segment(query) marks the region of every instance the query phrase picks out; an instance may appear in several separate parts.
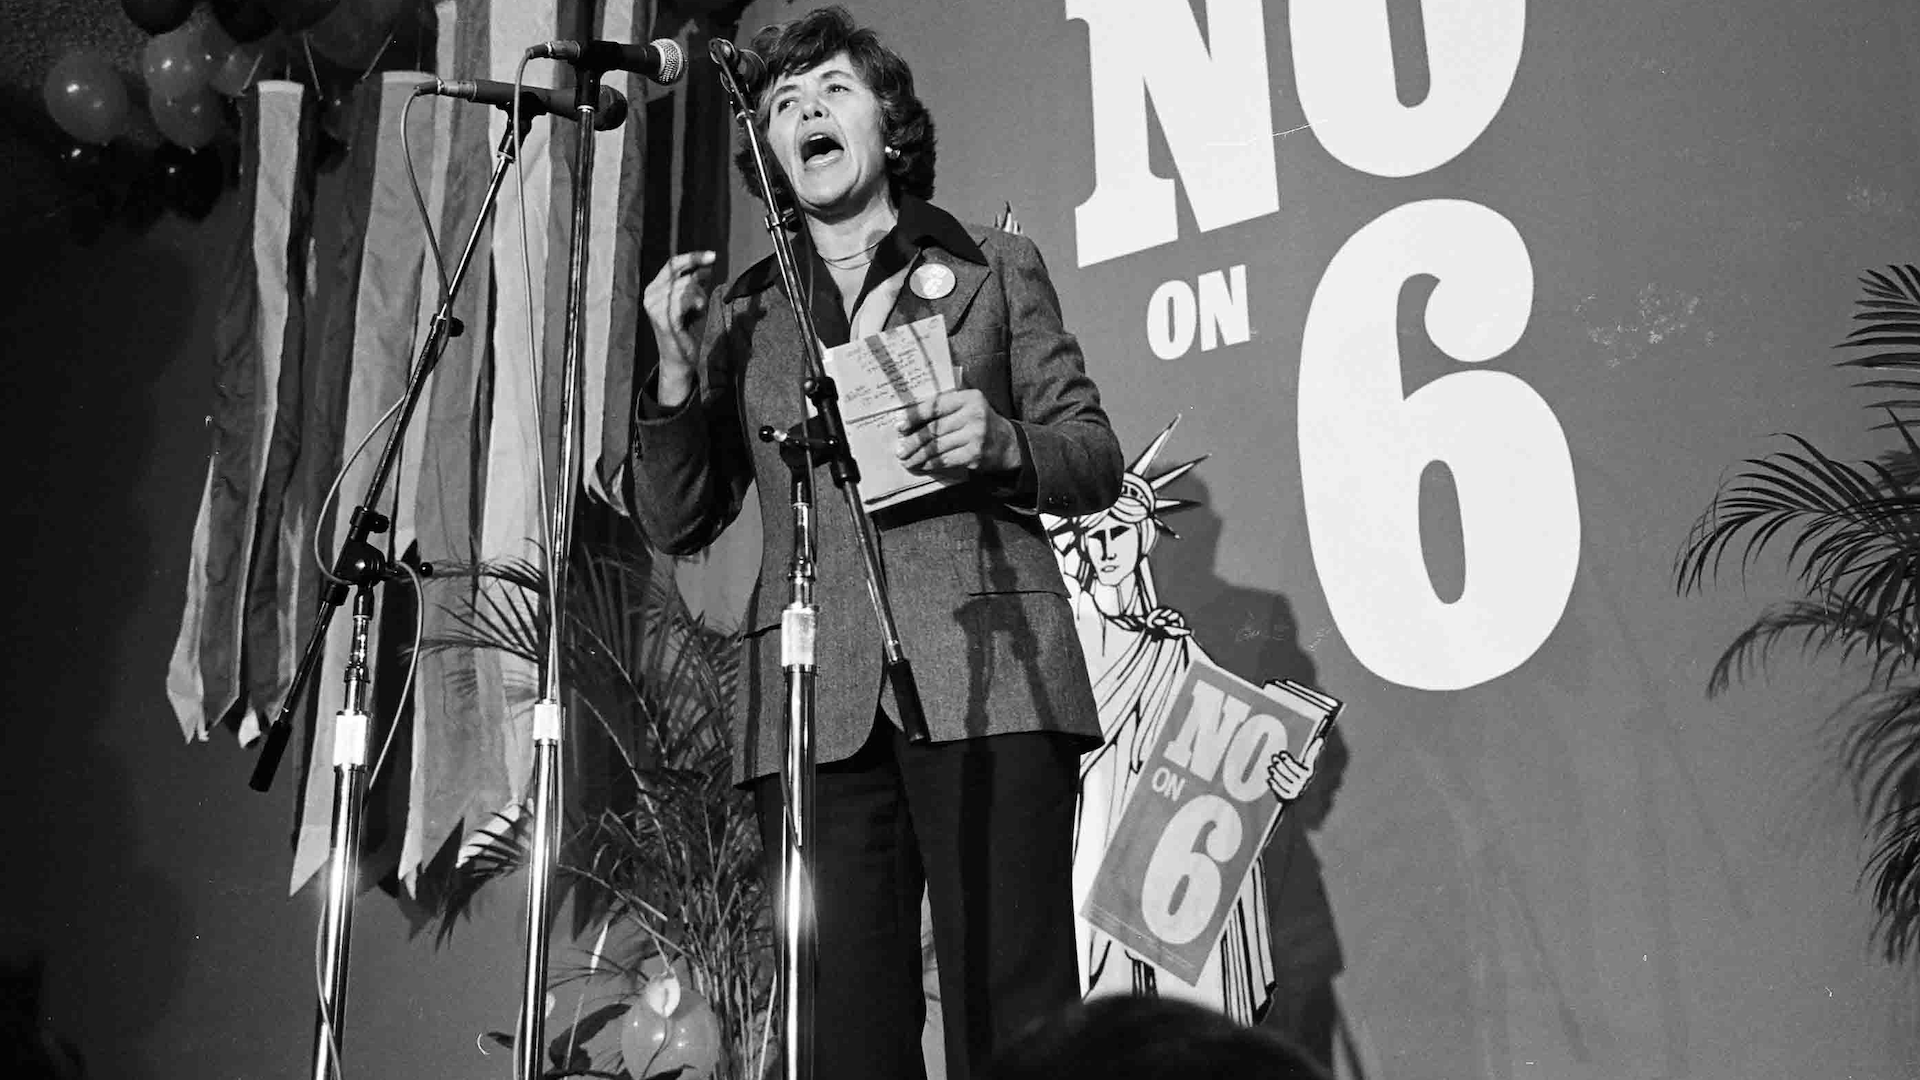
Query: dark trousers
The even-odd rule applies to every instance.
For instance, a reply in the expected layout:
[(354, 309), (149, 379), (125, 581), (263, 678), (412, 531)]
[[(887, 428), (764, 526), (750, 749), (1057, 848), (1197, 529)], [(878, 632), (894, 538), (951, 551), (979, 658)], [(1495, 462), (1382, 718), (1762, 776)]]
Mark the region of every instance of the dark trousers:
[[(949, 1080), (969, 1080), (1022, 1028), (1078, 999), (1071, 888), (1071, 849), (1079, 750), (1070, 738), (1048, 733), (1023, 733), (913, 746), (882, 717), (864, 747), (852, 758), (817, 768), (814, 873), (819, 965), (815, 1004), (815, 1075), (823, 1080), (924, 1078), (921, 1039), (924, 1017), (919, 901), (925, 886), (932, 912)], [(776, 874), (782, 835), (778, 776), (757, 782), (755, 792), (769, 875)]]

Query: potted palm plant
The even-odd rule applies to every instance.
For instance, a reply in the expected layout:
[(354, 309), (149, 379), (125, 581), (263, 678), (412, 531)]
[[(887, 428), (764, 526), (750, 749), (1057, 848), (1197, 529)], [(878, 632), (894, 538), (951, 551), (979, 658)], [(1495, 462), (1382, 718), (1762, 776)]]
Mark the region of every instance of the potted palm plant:
[[(767, 1013), (772, 983), (770, 909), (760, 867), (758, 830), (750, 798), (733, 787), (724, 716), (735, 674), (735, 639), (712, 629), (685, 608), (665, 563), (656, 565), (637, 544), (583, 549), (570, 571), (569, 617), (562, 652), (575, 777), (556, 884), (572, 899), (574, 937), (594, 939), (585, 962), (559, 980), (590, 985), (548, 1049), (549, 1077), (582, 1076), (743, 1080), (765, 1073)], [(508, 559), (465, 568), (495, 586), (468, 592), (455, 616), (456, 632), (426, 647), (499, 649), (535, 663), (544, 654), (546, 575), (542, 561)], [(436, 906), (443, 938), (485, 885), (526, 864), (528, 812), (509, 806), (471, 835), (438, 889)], [(621, 1039), (598, 1038), (618, 1025)], [(589, 1010), (586, 1001), (613, 999)]]
[(1842, 727), (1841, 756), (1863, 811), (1872, 851), (1861, 876), (1869, 885), (1877, 917), (1875, 933), (1889, 961), (1906, 960), (1920, 939), (1920, 445), (1911, 411), (1920, 407), (1920, 271), (1910, 264), (1864, 273), (1852, 330), (1837, 347), (1850, 353), (1837, 366), (1867, 375), (1858, 385), (1881, 393), (1869, 408), (1882, 419), (1871, 429), (1890, 434), (1894, 444), (1875, 460), (1850, 463), (1834, 459), (1805, 437), (1788, 434), (1791, 447), (1746, 462), (1723, 485), (1692, 527), (1675, 560), (1675, 581), (1681, 594), (1702, 590), (1733, 563), (1740, 574), (1766, 555), (1783, 557), (1801, 595), (1766, 608), (1726, 646), (1710, 672), (1709, 697), (1763, 670), (1771, 652), (1784, 645), (1798, 645), (1803, 652), (1864, 662), (1864, 683), (1834, 716)]

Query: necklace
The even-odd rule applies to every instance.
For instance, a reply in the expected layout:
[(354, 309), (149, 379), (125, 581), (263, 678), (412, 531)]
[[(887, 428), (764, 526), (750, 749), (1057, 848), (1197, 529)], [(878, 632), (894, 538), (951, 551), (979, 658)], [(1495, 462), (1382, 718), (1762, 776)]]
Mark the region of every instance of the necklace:
[(845, 269), (864, 265), (872, 261), (874, 251), (884, 238), (883, 235), (859, 251), (840, 256), (827, 256), (822, 253), (821, 258), (832, 267)]

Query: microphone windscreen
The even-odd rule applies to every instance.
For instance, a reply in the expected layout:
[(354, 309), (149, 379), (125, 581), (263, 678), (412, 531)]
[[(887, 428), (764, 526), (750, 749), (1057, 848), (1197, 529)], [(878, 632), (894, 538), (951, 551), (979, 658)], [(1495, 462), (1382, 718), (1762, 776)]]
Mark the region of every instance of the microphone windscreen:
[(685, 64), (684, 52), (674, 39), (660, 38), (649, 43), (658, 53), (660, 58), (659, 71), (655, 81), (663, 85), (669, 85), (678, 81), (684, 72)]
[(600, 88), (599, 105), (595, 118), (595, 129), (599, 131), (613, 130), (618, 128), (626, 121), (629, 111), (629, 103), (627, 97), (614, 88), (604, 85)]
[(746, 85), (757, 87), (764, 82), (767, 72), (765, 61), (758, 53), (750, 49), (739, 49), (736, 70), (740, 78)]
[(750, 93), (764, 81), (766, 70), (765, 61), (753, 50), (742, 48), (723, 38), (714, 38), (709, 43), (709, 56), (716, 65), (729, 68), (742, 85), (742, 89)]

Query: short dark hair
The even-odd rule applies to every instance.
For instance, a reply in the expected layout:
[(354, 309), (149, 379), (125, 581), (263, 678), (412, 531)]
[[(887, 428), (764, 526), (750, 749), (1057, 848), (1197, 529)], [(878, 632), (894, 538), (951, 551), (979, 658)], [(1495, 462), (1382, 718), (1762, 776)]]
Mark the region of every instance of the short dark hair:
[[(748, 46), (765, 60), (765, 77), (741, 88), (754, 109), (756, 126), (764, 136), (769, 119), (763, 103), (768, 88), (783, 77), (809, 70), (844, 50), (857, 73), (878, 98), (882, 108), (882, 142), (899, 152), (886, 160), (886, 169), (893, 192), (929, 199), (934, 191), (936, 137), (932, 115), (916, 94), (910, 68), (900, 56), (882, 44), (873, 30), (859, 27), (845, 8), (836, 5), (817, 9), (795, 20), (762, 28)], [(745, 135), (741, 134), (734, 161), (750, 193), (763, 200)], [(778, 204), (791, 206), (791, 196), (776, 161), (770, 161)]]
[(992, 1080), (1155, 1080), (1177, 1076), (1186, 1080), (1330, 1080), (1329, 1074), (1303, 1051), (1271, 1031), (1246, 1026), (1192, 1002), (1146, 996), (1108, 995), (1077, 1003), (1028, 1029), (997, 1056), (986, 1075)]

